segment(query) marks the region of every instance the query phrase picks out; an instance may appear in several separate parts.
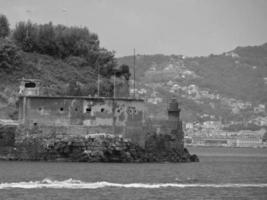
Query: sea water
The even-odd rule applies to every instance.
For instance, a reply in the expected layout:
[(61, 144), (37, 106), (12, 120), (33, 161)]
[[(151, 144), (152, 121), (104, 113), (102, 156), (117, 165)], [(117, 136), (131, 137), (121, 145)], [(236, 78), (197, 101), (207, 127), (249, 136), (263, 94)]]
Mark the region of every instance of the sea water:
[(267, 149), (237, 148), (190, 148), (190, 151), (199, 155), (200, 159), (200, 163), (166, 163), (132, 164), (106, 163), (89, 163), (45, 162), (16, 162), (0, 161), (0, 199), (23, 199), (27, 200), (36, 199), (78, 199), (106, 199), (110, 200), (125, 199), (211, 199), (267, 199)]

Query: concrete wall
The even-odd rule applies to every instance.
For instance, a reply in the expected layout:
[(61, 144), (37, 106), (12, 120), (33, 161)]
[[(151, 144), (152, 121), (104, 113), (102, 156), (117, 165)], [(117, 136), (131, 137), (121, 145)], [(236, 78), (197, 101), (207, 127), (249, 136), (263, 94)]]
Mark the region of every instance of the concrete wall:
[(180, 121), (177, 117), (176, 120), (172, 119), (174, 120), (167, 119), (169, 120), (153, 120), (151, 123), (151, 130), (157, 134), (155, 135), (169, 135), (171, 138), (171, 142), (169, 143), (170, 147), (171, 148), (175, 149), (180, 152), (182, 152), (184, 149), (184, 134), (182, 126), (182, 121)]
[(143, 145), (145, 136), (144, 129), (144, 116), (145, 108), (143, 100), (128, 99), (98, 98), (76, 97), (53, 97), (31, 96), (21, 96), (19, 104), (19, 118), (22, 124), (23, 124), (28, 128), (38, 127), (43, 130), (43, 134), (56, 130), (52, 127), (57, 127), (57, 131), (60, 130), (69, 134), (80, 134), (80, 135), (100, 133), (106, 133), (123, 136), (130, 139), (134, 142)]

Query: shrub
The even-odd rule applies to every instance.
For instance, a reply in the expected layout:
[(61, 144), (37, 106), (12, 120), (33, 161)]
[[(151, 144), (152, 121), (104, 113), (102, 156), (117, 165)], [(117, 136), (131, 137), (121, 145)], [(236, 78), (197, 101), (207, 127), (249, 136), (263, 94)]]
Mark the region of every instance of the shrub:
[(18, 68), (22, 61), (21, 53), (18, 47), (12, 42), (6, 39), (0, 39), (0, 70), (10, 71), (13, 69)]

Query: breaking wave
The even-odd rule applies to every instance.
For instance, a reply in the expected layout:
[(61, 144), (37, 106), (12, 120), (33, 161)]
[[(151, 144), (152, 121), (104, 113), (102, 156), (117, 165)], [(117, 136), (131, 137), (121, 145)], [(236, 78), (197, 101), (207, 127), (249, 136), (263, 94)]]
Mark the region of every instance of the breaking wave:
[(20, 182), (6, 183), (0, 183), (0, 189), (10, 189), (14, 188), (29, 189), (47, 188), (56, 189), (96, 189), (109, 187), (118, 188), (144, 188), (148, 189), (167, 188), (167, 187), (172, 188), (199, 188), (197, 187), (206, 188), (235, 188), (258, 187), (263, 188), (267, 187), (267, 183), (234, 183), (212, 184), (207, 184), (201, 183), (193, 184), (171, 183), (121, 183), (103, 182), (105, 181), (99, 182), (84, 182), (79, 180), (69, 179), (62, 181), (53, 180), (47, 179), (43, 179), (45, 180), (39, 181)]

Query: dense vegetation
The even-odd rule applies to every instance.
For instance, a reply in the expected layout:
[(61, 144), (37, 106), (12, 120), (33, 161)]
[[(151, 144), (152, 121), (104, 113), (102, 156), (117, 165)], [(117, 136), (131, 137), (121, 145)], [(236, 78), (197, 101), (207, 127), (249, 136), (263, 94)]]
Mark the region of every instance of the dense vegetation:
[(82, 28), (76, 27), (68, 27), (61, 25), (53, 25), (51, 22), (47, 24), (34, 24), (29, 21), (27, 22), (19, 22), (16, 26), (11, 37), (14, 41), (23, 51), (28, 52), (33, 52), (52, 56), (56, 58), (65, 59), (71, 57), (79, 57), (84, 60), (82, 64), (90, 66), (94, 68), (101, 66), (101, 74), (105, 76), (109, 76), (116, 65), (116, 62), (114, 58), (114, 53), (100, 47), (98, 37), (95, 33), (91, 33), (86, 27)]
[[(114, 74), (119, 77), (123, 77), (129, 80), (130, 73), (127, 65), (118, 66), (113, 52), (101, 47), (97, 34), (91, 32), (85, 27), (68, 27), (61, 25), (53, 25), (51, 22), (46, 24), (38, 24), (30, 22), (19, 22), (16, 26), (11, 35), (7, 18), (1, 14), (0, 19), (1, 32), (0, 33), (0, 70), (6, 74), (2, 78), (4, 79), (11, 74), (17, 74), (17, 78), (23, 78), (21, 76), (28, 78), (38, 78), (45, 79), (44, 82), (50, 81), (55, 82), (62, 81), (71, 85), (70, 88), (88, 84), (90, 83), (88, 90), (84, 92), (73, 92), (77, 94), (90, 94), (94, 95), (96, 92), (96, 79), (98, 72), (100, 73), (101, 85), (101, 96), (111, 96), (113, 88), (110, 78)], [(52, 77), (43, 78), (37, 71), (47, 74), (48, 64), (58, 69), (53, 69)], [(70, 71), (74, 71), (72, 76), (66, 76)], [(31, 68), (33, 70), (29, 73), (25, 72)], [(62, 89), (57, 92), (62, 94)], [(78, 90), (84, 90), (84, 86)]]
[(21, 52), (19, 48), (12, 42), (8, 40), (1, 38), (0, 39), (0, 71), (2, 70), (7, 72), (7, 71), (9, 72), (14, 69), (19, 69), (19, 66), (22, 62)]
[(10, 34), (10, 30), (8, 20), (5, 15), (1, 15), (0, 13), (0, 38), (4, 38), (6, 37)]

